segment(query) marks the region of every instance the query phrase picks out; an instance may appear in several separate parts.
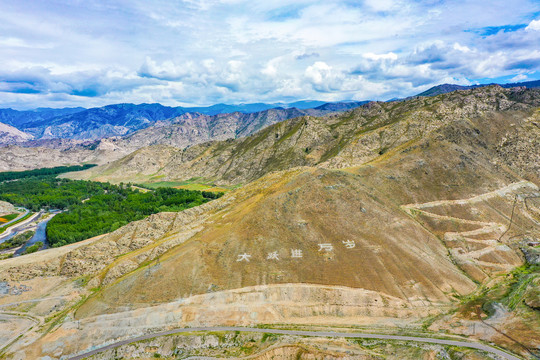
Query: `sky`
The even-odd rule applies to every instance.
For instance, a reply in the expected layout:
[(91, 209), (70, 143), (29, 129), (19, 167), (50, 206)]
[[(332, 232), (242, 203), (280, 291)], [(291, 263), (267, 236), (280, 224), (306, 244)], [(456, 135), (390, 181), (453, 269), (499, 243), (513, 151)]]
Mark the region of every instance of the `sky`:
[(499, 82), (518, 82), (540, 79), (540, 0), (363, 0), (300, 0), (294, 1), (272, 0), (65, 0), (0, 0), (0, 107), (23, 110), (41, 107), (91, 107), (117, 103), (159, 103), (171, 106), (202, 106), (220, 103), (289, 102), (308, 99), (327, 101), (354, 100), (385, 100), (413, 95), (441, 83), (469, 84)]

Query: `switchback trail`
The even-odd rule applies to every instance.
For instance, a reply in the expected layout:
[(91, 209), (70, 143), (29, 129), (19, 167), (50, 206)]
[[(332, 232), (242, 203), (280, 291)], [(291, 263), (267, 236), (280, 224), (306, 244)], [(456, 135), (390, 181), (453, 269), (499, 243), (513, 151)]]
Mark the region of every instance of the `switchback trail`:
[[(422, 224), (419, 214), (436, 222), (444, 222), (455, 225), (462, 226), (464, 230), (447, 231), (442, 239), (449, 250), (451, 255), (458, 264), (466, 266), (467, 272), (478, 281), (482, 281), (497, 272), (508, 272), (523, 262), (509, 246), (501, 241), (502, 237), (507, 233), (512, 223), (518, 199), (523, 202), (528, 198), (535, 198), (540, 189), (534, 184), (527, 181), (520, 181), (490, 192), (464, 199), (452, 200), (440, 200), (423, 203), (401, 205), (402, 209)], [(509, 217), (509, 225), (498, 222), (482, 221), (476, 221), (463, 218), (435, 213), (431, 210), (443, 207), (470, 208), (495, 198), (513, 202), (512, 213)], [(534, 223), (538, 222), (527, 212), (522, 213)], [(483, 273), (483, 275), (473, 275), (475, 274)]]
[(224, 331), (231, 332), (236, 331), (264, 333), (299, 336), (328, 337), (343, 338), (360, 338), (419, 342), (471, 348), (495, 354), (507, 360), (520, 360), (522, 359), (499, 349), (480, 343), (420, 337), (392, 335), (357, 333), (334, 332), (316, 331), (305, 331), (240, 327), (195, 327), (191, 328), (179, 328), (140, 336), (110, 344), (88, 352), (68, 358), (68, 360), (81, 360), (90, 356), (128, 344), (135, 342), (151, 339), (157, 337), (189, 332), (207, 332)]

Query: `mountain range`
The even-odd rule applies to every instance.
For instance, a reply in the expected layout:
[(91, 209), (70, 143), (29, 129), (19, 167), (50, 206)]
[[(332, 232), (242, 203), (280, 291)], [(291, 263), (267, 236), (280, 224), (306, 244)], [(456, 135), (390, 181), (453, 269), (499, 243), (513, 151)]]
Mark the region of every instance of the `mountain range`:
[(54, 109), (39, 109), (27, 111), (18, 111), (11, 109), (0, 109), (0, 122), (15, 127), (37, 139), (46, 139), (63, 138), (79, 140), (92, 140), (116, 136), (123, 136), (152, 125), (157, 121), (173, 118), (183, 114), (189, 113), (213, 116), (218, 114), (239, 112), (244, 113), (253, 113), (278, 108), (292, 108), (302, 110), (312, 109), (319, 110), (320, 114), (330, 111), (341, 111), (358, 106), (366, 102), (354, 102), (328, 103), (317, 101), (301, 101), (289, 104), (262, 104), (264, 103), (232, 105), (219, 104), (208, 107), (170, 107), (159, 104), (119, 104), (90, 109), (76, 108)]
[[(18, 112), (11, 109), (0, 110), (0, 114), (6, 123), (19, 124), (19, 128), (3, 125), (0, 140), (0, 170), (23, 170), (46, 166), (72, 165), (84, 162), (104, 164), (117, 160), (147, 146), (160, 145), (181, 149), (213, 140), (237, 139), (251, 134), (270, 125), (289, 119), (302, 116), (321, 116), (331, 113), (337, 113), (356, 108), (368, 102), (350, 102), (323, 103), (316, 101), (304, 101), (288, 104), (261, 104), (219, 105), (203, 108), (175, 108), (163, 106), (159, 104), (121, 104), (89, 109), (76, 108), (60, 109), (38, 109), (34, 111)], [(457, 90), (464, 90), (481, 86), (464, 87), (459, 85), (444, 84), (432, 88), (415, 97), (433, 96)], [(538, 87), (540, 81), (513, 84), (504, 84), (502, 88), (510, 88), (516, 85), (531, 88)], [(221, 111), (229, 111), (234, 109), (242, 111), (209, 115), (190, 110), (205, 111), (212, 114)], [(288, 107), (280, 107), (251, 112), (256, 109), (271, 107), (277, 105), (284, 105)]]
[(521, 87), (532, 88), (536, 88), (540, 87), (540, 80), (531, 81), (518, 83), (513, 83), (497, 84), (493, 83), (489, 84), (475, 85), (466, 86), (453, 84), (443, 84), (435, 86), (415, 96), (434, 96), (458, 90), (468, 90), (480, 87), (490, 86), (494, 85), (498, 85), (504, 88)]
[(346, 102), (342, 103), (324, 104), (313, 109), (275, 108), (252, 113), (238, 112), (214, 115), (208, 115), (197, 113), (184, 113), (177, 116), (174, 108), (164, 107), (158, 104), (148, 105), (114, 105), (84, 111), (34, 123), (27, 123), (26, 133), (10, 127), (12, 135), (0, 135), (5, 147), (0, 148), (0, 170), (22, 170), (45, 166), (54, 166), (88, 162), (100, 164), (115, 160), (145, 146), (154, 145), (165, 145), (182, 148), (212, 140), (220, 140), (233, 139), (249, 135), (265, 127), (281, 121), (305, 115), (320, 116), (345, 110), (359, 106), (365, 102)]
[[(28, 140), (51, 139), (96, 140), (112, 137), (125, 136), (142, 129), (153, 126), (156, 122), (168, 120), (188, 113), (191, 118), (226, 114), (239, 113), (243, 114), (260, 113), (273, 109), (280, 109), (284, 110), (295, 109), (300, 110), (289, 112), (295, 115), (307, 114), (315, 116), (320, 116), (330, 112), (345, 111), (362, 105), (368, 101), (345, 101), (329, 103), (312, 100), (307, 100), (290, 103), (258, 103), (231, 105), (219, 104), (206, 107), (170, 107), (159, 104), (119, 104), (90, 109), (78, 108), (66, 108), (62, 109), (40, 108), (34, 110), (20, 111), (9, 109), (0, 109), (0, 123), (11, 126), (19, 130), (16, 137), (3, 135), (0, 139), (0, 146), (23, 142)], [(443, 83), (415, 96), (433, 96), (457, 90), (471, 89), (487, 85), (463, 86)], [(531, 88), (540, 86), (540, 81), (528, 81), (530, 82), (502, 84), (504, 88), (520, 86)], [(7, 134), (5, 125), (2, 133)], [(30, 143), (25, 146), (35, 146)], [(291, 118), (285, 117), (280, 120)]]

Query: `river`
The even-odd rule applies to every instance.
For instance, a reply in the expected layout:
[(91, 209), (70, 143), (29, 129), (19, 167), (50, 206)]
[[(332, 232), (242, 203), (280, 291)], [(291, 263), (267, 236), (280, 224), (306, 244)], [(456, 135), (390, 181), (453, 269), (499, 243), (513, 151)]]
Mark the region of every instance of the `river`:
[(37, 226), (36, 231), (33, 237), (27, 241), (25, 245), (24, 245), (14, 253), (14, 257), (21, 255), (28, 247), (40, 241), (45, 245), (40, 249), (45, 249), (49, 247), (46, 235), (46, 230), (47, 224), (52, 218), (54, 215), (41, 222)]
[(19, 232), (20, 231), (17, 230), (13, 231), (7, 236), (0, 238), (0, 244), (4, 242), (9, 240), (18, 234)]

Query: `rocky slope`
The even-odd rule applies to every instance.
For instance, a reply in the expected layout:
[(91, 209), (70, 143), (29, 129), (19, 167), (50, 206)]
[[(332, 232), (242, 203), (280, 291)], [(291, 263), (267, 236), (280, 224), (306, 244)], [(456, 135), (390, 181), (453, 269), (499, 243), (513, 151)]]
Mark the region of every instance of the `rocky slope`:
[[(300, 117), (268, 127), (249, 137), (233, 140), (209, 142), (184, 149), (157, 147), (141, 149), (123, 158), (102, 166), (68, 176), (79, 178), (118, 182), (133, 179), (140, 181), (186, 180), (199, 177), (221, 184), (240, 184), (252, 181), (269, 172), (286, 169), (297, 166), (321, 166), (331, 168), (347, 168), (367, 163), (381, 157), (425, 147), (434, 142), (454, 152), (465, 151), (463, 155), (480, 162), (487, 172), (496, 171), (503, 164), (511, 167), (533, 181), (539, 181), (540, 163), (539, 158), (526, 155), (540, 153), (540, 114), (536, 109), (540, 103), (539, 90), (508, 89), (492, 86), (469, 91), (452, 93), (429, 98), (417, 98), (403, 102), (381, 103), (371, 103), (346, 113), (317, 118), (308, 116)], [(166, 165), (160, 168), (151, 165), (157, 161)]]
[(224, 140), (244, 137), (252, 134), (270, 125), (289, 119), (308, 114), (312, 114), (316, 116), (321, 116), (333, 110), (323, 110), (313, 109), (299, 110), (295, 108), (285, 109), (280, 108), (251, 113), (236, 112), (211, 116), (207, 115), (188, 113), (175, 118), (157, 122), (155, 125), (115, 140), (115, 145), (126, 152), (132, 152), (146, 146), (157, 145), (165, 145), (178, 148), (182, 148), (213, 140)]
[(0, 215), (11, 214), (17, 212), (17, 211), (14, 206), (10, 203), (4, 201), (0, 201)]
[[(316, 109), (277, 108), (251, 113), (236, 112), (211, 116), (197, 113), (188, 113), (168, 119), (167, 116), (174, 114), (173, 108), (164, 108), (163, 112), (155, 111), (151, 116), (131, 109), (134, 105), (124, 105), (128, 108), (120, 112), (119, 105), (85, 111), (59, 119), (41, 122), (47, 128), (36, 135), (40, 139), (30, 141), (26, 138), (20, 138), (11, 148), (0, 147), (0, 159), (4, 164), (0, 170), (24, 170), (47, 166), (55, 166), (85, 162), (104, 164), (118, 159), (146, 146), (163, 145), (183, 148), (212, 140), (236, 139), (249, 135), (267, 126), (292, 118), (308, 114), (316, 116), (341, 111), (361, 104), (354, 102), (326, 104)], [(102, 137), (119, 134), (126, 135), (107, 138)], [(111, 124), (101, 123), (110, 120)], [(161, 117), (166, 120), (154, 120)], [(133, 132), (140, 127), (144, 129)]]
[(31, 139), (34, 137), (31, 135), (21, 131), (14, 127), (0, 122), (0, 144), (9, 144), (26, 141)]

